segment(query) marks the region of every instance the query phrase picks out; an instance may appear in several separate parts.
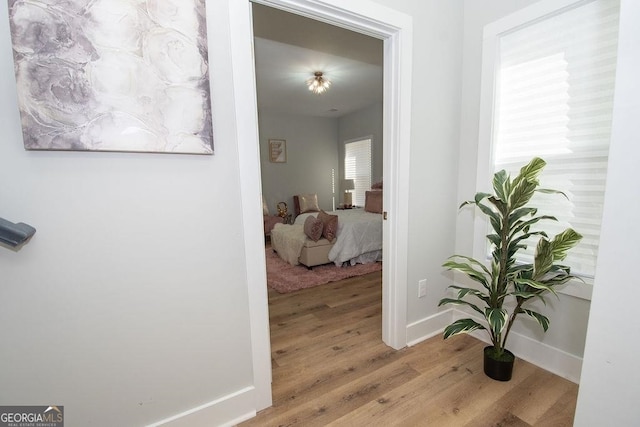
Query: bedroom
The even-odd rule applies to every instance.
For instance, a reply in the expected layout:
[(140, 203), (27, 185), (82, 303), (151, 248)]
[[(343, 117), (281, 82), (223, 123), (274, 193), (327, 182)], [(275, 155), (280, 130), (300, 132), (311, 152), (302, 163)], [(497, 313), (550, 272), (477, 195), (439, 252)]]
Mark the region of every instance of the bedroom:
[[(290, 223), (294, 222), (298, 213), (293, 199), (294, 195), (314, 195), (318, 198), (312, 210), (335, 211), (344, 201), (344, 178), (355, 178), (355, 168), (360, 169), (352, 192), (353, 204), (362, 208), (365, 204), (366, 191), (371, 189), (372, 184), (381, 183), (383, 158), (382, 133), (382, 68), (383, 54), (382, 41), (377, 39), (262, 5), (253, 4), (256, 70), (262, 186), (266, 214), (278, 215), (277, 205), (287, 204)], [(322, 70), (331, 83), (330, 90), (321, 94), (315, 94), (307, 90), (305, 82), (317, 70)], [(345, 146), (363, 148), (366, 152), (352, 171), (345, 172)], [(270, 159), (270, 145), (274, 142), (282, 146), (283, 153), (279, 159)], [(365, 208), (351, 211), (338, 210), (336, 214), (347, 215), (362, 212)], [(265, 233), (273, 226), (267, 218)], [(381, 248), (381, 224), (377, 224), (380, 244)], [(328, 261), (315, 260), (313, 266)], [(379, 210), (380, 214), (382, 205), (380, 197)], [(340, 221), (340, 228), (346, 222)]]

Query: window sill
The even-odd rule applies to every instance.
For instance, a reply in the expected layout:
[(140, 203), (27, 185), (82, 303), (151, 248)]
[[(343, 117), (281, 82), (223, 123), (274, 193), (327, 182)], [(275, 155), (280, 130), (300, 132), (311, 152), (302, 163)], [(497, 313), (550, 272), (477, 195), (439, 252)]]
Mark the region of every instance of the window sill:
[(593, 286), (592, 279), (586, 279), (585, 282), (578, 280), (572, 280), (562, 286), (558, 287), (557, 291), (558, 293), (590, 301), (592, 296)]

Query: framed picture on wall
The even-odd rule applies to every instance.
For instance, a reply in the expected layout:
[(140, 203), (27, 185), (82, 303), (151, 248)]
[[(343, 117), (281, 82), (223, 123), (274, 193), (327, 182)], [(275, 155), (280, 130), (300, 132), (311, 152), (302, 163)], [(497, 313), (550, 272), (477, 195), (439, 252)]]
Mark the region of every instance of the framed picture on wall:
[(213, 139), (205, 1), (156, 0), (147, 2), (145, 7), (140, 6), (141, 1), (96, 1), (76, 0), (36, 2), (9, 0), (9, 14), (17, 88), (20, 95), (18, 100), (25, 150), (58, 150), (109, 151), (213, 154)]
[(286, 163), (287, 158), (286, 151), (286, 140), (274, 139), (269, 139), (269, 158), (271, 162), (276, 163)]

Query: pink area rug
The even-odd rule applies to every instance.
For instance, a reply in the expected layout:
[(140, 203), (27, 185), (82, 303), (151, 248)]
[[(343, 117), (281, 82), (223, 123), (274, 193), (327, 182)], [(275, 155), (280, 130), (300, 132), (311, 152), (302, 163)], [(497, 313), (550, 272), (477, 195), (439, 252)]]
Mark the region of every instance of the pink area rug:
[(382, 270), (382, 263), (380, 262), (365, 264), (357, 264), (353, 266), (338, 267), (333, 264), (328, 264), (314, 267), (310, 270), (306, 267), (302, 265), (293, 266), (283, 260), (270, 248), (266, 248), (267, 283), (269, 287), (280, 293), (287, 293), (328, 283), (366, 274), (373, 272)]

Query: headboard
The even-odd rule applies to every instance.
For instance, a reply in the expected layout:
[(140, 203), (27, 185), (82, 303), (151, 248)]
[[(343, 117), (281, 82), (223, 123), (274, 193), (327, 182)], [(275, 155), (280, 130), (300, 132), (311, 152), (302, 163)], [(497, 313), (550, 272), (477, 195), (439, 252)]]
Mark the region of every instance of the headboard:
[(300, 206), (298, 194), (293, 196), (294, 206), (294, 213), (296, 217), (300, 214)]

